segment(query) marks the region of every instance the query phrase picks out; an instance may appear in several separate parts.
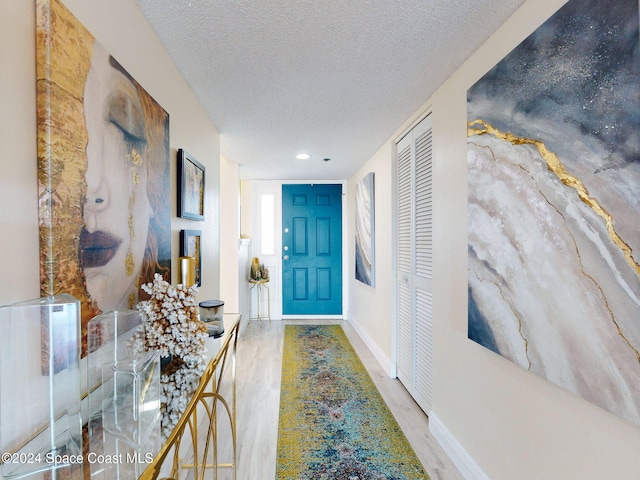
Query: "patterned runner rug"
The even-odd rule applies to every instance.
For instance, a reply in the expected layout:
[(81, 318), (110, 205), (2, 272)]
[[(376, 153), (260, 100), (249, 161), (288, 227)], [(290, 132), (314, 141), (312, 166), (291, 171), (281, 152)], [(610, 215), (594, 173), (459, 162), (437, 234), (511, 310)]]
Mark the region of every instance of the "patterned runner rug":
[(279, 425), (276, 479), (298, 480), (341, 479), (375, 480), (382, 479), (429, 479), (411, 447), (339, 325), (308, 326), (286, 325), (285, 331)]

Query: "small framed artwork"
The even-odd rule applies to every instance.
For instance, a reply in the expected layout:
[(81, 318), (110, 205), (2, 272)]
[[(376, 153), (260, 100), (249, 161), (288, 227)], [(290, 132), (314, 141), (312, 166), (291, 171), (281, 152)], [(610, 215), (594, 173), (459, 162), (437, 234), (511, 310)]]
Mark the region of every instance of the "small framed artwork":
[(184, 218), (195, 220), (204, 220), (205, 180), (205, 167), (183, 149), (178, 149), (178, 216)]
[(195, 283), (199, 288), (201, 285), (201, 238), (202, 234), (200, 230), (181, 230), (180, 235), (180, 256), (189, 256), (195, 258)]

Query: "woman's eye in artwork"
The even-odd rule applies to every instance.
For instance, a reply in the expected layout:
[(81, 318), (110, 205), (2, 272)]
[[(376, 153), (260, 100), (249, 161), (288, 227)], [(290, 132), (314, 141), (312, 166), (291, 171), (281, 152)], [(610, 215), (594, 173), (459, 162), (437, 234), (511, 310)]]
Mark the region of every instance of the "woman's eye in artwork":
[(112, 94), (109, 100), (107, 119), (122, 132), (125, 141), (132, 149), (136, 149), (138, 152), (142, 151), (146, 143), (146, 124), (145, 119), (140, 101), (136, 94), (135, 97), (124, 91), (117, 91)]

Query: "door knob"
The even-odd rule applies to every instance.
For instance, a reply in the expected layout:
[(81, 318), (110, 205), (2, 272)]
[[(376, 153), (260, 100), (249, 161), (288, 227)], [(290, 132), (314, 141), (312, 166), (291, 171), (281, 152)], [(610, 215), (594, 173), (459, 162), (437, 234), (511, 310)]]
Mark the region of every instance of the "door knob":
[(289, 260), (289, 256), (288, 255), (284, 255), (283, 259), (286, 261), (287, 260)]
[(288, 251), (289, 247), (285, 245), (283, 248), (285, 251)]

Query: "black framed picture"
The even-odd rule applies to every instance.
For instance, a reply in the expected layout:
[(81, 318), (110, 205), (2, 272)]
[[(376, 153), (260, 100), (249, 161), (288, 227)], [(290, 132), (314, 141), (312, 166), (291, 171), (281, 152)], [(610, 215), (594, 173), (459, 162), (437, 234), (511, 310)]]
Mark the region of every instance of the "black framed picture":
[(195, 283), (199, 288), (201, 285), (201, 240), (202, 232), (199, 230), (181, 230), (180, 235), (180, 256), (187, 256), (195, 258)]
[(178, 216), (184, 218), (195, 220), (204, 220), (205, 179), (205, 167), (183, 149), (178, 149)]

